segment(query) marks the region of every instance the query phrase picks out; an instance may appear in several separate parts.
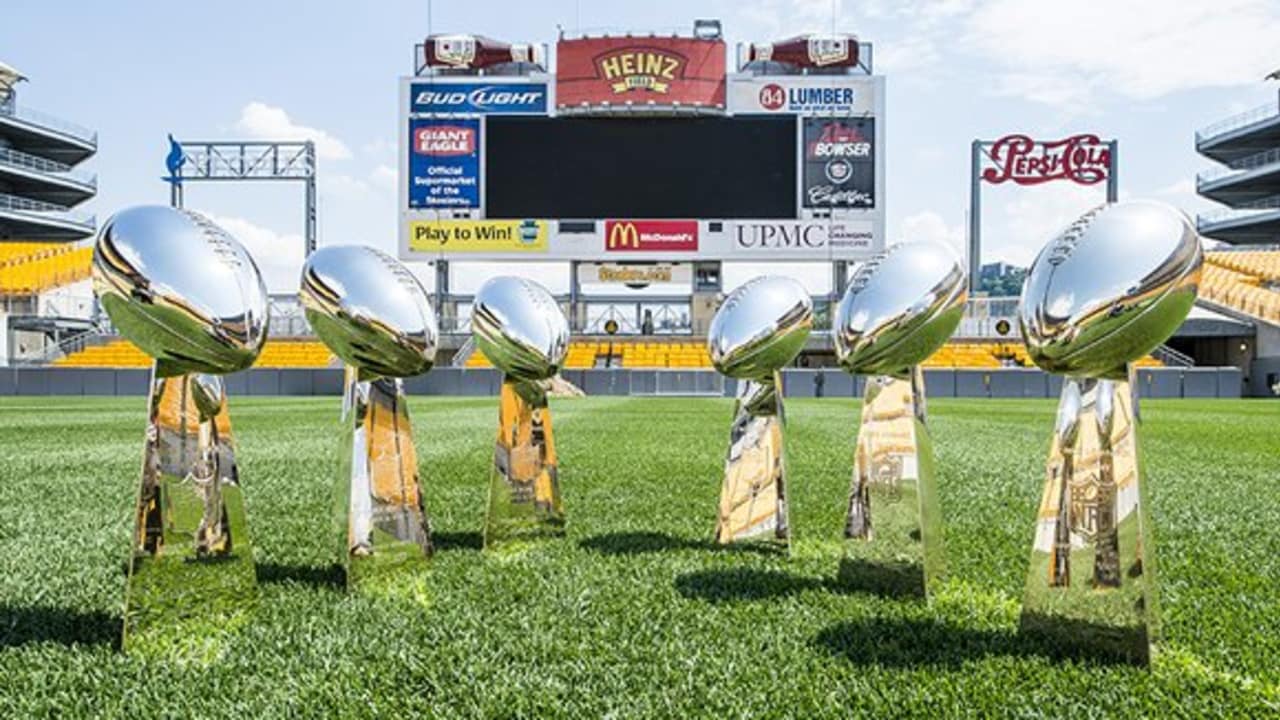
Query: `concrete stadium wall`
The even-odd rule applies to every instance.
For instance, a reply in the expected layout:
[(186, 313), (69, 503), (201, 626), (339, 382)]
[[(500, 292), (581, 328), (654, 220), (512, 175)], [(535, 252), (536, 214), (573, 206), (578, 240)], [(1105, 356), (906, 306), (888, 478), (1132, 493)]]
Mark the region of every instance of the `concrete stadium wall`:
[[(139, 369), (46, 368), (0, 368), (0, 396), (138, 396), (145, 395), (150, 371)], [(711, 371), (675, 370), (566, 370), (563, 375), (590, 395), (680, 395), (733, 396), (737, 383)], [(924, 371), (928, 397), (1057, 398), (1063, 380), (1036, 369), (1007, 368), (990, 370), (932, 369)], [(1138, 371), (1138, 383), (1142, 397), (1240, 398), (1243, 384), (1239, 368), (1145, 368)], [(332, 369), (254, 369), (227, 376), (227, 390), (233, 396), (319, 395), (336, 396), (342, 392), (342, 370)], [(495, 370), (443, 367), (406, 380), (406, 391), (413, 395), (491, 396), (498, 394), (502, 376)], [(790, 397), (861, 397), (864, 380), (835, 369), (791, 369), (783, 372), (783, 393)]]

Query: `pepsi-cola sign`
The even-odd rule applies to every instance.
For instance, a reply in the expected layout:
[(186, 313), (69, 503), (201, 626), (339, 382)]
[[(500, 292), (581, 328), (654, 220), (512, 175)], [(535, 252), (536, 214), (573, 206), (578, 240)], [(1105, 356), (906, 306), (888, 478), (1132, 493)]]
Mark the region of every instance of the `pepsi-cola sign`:
[(807, 117), (804, 121), (803, 204), (804, 208), (840, 208), (873, 209), (875, 205), (874, 118), (828, 119)]
[(1085, 186), (1105, 181), (1110, 175), (1112, 158), (1109, 144), (1093, 134), (1079, 134), (1055, 141), (1037, 141), (1025, 135), (1012, 134), (992, 142), (988, 153), (992, 166), (982, 170), (981, 179), (992, 184), (999, 184), (1010, 181), (1019, 185), (1034, 185), (1057, 180), (1068, 180)]
[(416, 114), (546, 114), (548, 92), (546, 83), (455, 83), (426, 82), (410, 84), (410, 112)]

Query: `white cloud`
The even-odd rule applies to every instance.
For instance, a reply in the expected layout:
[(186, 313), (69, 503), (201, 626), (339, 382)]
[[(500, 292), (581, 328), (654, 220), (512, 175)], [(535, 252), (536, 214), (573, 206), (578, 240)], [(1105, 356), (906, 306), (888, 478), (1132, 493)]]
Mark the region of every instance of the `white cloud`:
[(899, 233), (901, 241), (934, 241), (948, 244), (962, 257), (965, 253), (965, 228), (961, 225), (950, 226), (940, 214), (931, 210), (926, 210), (906, 217), (902, 220)]
[(370, 174), (370, 183), (377, 189), (389, 192), (394, 192), (397, 188), (399, 175), (397, 168), (387, 165), (379, 165), (373, 169)]
[(205, 213), (217, 224), (242, 243), (256, 262), (271, 293), (292, 293), (297, 291), (300, 270), (304, 255), (303, 240), (301, 234), (282, 234), (240, 217)]
[(1270, 0), (1220, 0), (1216, 2), (1181, 2), (1166, 0), (1076, 0), (1051, 7), (1046, 3), (1021, 0), (992, 0), (967, 17), (961, 43), (1006, 69), (996, 79), (995, 92), (1060, 106), (1078, 105), (1099, 91), (1144, 101), (1182, 90), (1243, 85), (1257, 82), (1276, 64), (1276, 40), (1280, 35), (1280, 4)]
[(1085, 212), (1105, 201), (1105, 192), (1097, 186), (1084, 186), (1071, 183), (1053, 183), (1039, 187), (985, 188), (983, 201), (984, 207), (982, 233), (982, 259), (984, 263), (1002, 260), (1023, 266), (1029, 265), (1042, 246)]
[(320, 159), (333, 160), (349, 159), (351, 155), (349, 148), (339, 139), (323, 130), (295, 123), (284, 109), (253, 100), (243, 107), (235, 126), (237, 130), (257, 139), (298, 141), (309, 140), (315, 142), (317, 155)]

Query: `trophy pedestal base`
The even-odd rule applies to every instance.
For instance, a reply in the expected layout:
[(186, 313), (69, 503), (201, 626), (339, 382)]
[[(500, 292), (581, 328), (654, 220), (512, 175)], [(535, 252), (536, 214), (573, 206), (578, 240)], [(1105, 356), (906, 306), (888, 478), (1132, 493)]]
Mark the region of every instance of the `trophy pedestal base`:
[(925, 596), (942, 577), (945, 569), (941, 513), (936, 484), (935, 460), (927, 427), (922, 373), (917, 366), (904, 377), (874, 376), (866, 379), (845, 530), (845, 552), (840, 571), (841, 581), (881, 594)]
[(785, 550), (789, 548), (790, 536), (785, 478), (784, 439), (785, 420), (780, 376), (776, 371), (769, 380), (763, 381), (740, 381), (717, 518), (715, 541), (721, 544), (749, 541), (763, 542)]
[(508, 543), (564, 535), (565, 517), (560, 492), (552, 422), (544, 388), (541, 384), (516, 380), (507, 376), (501, 388), (498, 433), (491, 476), (484, 542), (486, 548), (493, 548)]
[(220, 378), (207, 375), (169, 373), (159, 366), (153, 369), (149, 400), (149, 418), (126, 595), (122, 646), (128, 651), (148, 647), (197, 648), (216, 633), (235, 627), (247, 617), (257, 600), (256, 575), (225, 395)]
[(421, 580), (431, 553), (430, 528), (423, 501), (411, 425), (402, 380), (390, 378), (359, 380), (357, 370), (347, 367), (342, 414), (342, 436), (335, 502), (335, 526), (341, 538), (342, 567), (348, 587), (394, 585), (407, 575)]
[(1128, 380), (1065, 378), (1032, 552), (1021, 619), (1021, 632), (1044, 639), (1058, 649), (1120, 658), (1143, 664), (1149, 661), (1151, 644), (1157, 640), (1159, 615), (1154, 546), (1137, 446), (1137, 419)]

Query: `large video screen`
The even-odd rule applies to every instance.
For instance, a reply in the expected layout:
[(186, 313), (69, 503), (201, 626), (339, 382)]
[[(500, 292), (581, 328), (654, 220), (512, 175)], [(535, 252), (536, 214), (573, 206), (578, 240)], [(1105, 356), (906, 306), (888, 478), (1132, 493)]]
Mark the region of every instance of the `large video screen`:
[(795, 117), (673, 118), (566, 118), (492, 116), (486, 119), (485, 180), (486, 215), (490, 218), (795, 218), (797, 214), (797, 127)]

